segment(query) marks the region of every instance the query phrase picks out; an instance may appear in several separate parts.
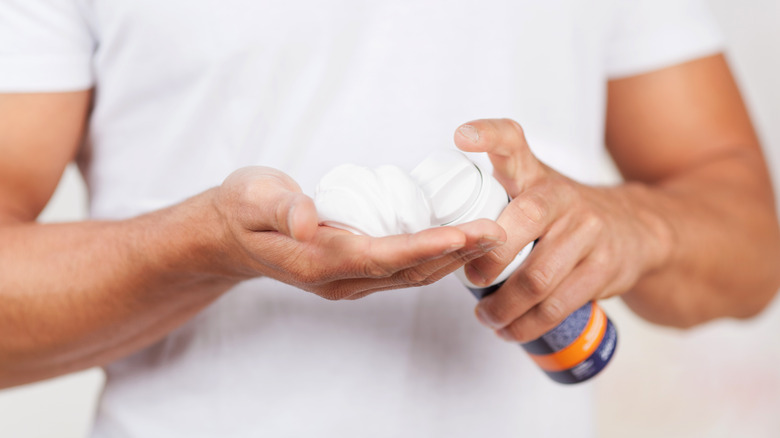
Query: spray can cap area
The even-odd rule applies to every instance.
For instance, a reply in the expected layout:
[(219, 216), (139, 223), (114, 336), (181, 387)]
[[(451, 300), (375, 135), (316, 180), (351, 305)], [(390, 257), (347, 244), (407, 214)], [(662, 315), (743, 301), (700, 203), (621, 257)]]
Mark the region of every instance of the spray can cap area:
[(431, 209), (431, 221), (434, 226), (449, 224), (465, 214), (474, 204), (477, 200), (483, 183), (483, 177), (478, 167), (461, 152), (454, 150), (442, 150), (433, 153), (411, 171), (411, 176), (417, 183), (429, 201)]

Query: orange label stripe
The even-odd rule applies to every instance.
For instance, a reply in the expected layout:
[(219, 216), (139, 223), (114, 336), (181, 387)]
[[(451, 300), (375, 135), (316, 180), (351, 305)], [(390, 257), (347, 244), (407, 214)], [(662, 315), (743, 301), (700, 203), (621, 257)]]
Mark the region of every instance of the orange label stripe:
[(539, 367), (546, 371), (554, 372), (566, 370), (571, 368), (590, 357), (597, 348), (603, 338), (606, 331), (606, 316), (599, 306), (594, 302), (592, 306), (591, 316), (582, 334), (571, 344), (565, 348), (557, 352), (545, 355), (530, 355)]

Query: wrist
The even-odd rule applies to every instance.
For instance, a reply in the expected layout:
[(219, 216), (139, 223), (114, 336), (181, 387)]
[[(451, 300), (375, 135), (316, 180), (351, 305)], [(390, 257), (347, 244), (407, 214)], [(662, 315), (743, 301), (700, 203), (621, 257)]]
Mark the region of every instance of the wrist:
[(637, 246), (642, 256), (640, 277), (656, 272), (673, 263), (677, 247), (675, 230), (663, 207), (666, 203), (658, 197), (663, 196), (652, 188), (642, 183), (629, 182), (615, 188), (617, 198), (622, 205), (624, 210), (632, 220), (638, 242)]
[(147, 244), (142, 250), (160, 275), (164, 277), (175, 277), (187, 282), (205, 282), (232, 285), (252, 276), (245, 273), (238, 272), (231, 249), (231, 238), (227, 223), (216, 205), (217, 189), (211, 189), (169, 208), (140, 217), (137, 224)]

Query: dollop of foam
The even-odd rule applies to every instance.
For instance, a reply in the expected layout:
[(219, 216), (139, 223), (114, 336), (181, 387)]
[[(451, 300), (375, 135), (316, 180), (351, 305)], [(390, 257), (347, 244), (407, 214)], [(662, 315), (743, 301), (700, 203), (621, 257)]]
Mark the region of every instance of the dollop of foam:
[(403, 170), (395, 166), (385, 165), (373, 169), (346, 163), (333, 169), (321, 179), (317, 187), (314, 200), (320, 223), (326, 225), (376, 237), (417, 232), (431, 227), (431, 212), (428, 200), (416, 182)]

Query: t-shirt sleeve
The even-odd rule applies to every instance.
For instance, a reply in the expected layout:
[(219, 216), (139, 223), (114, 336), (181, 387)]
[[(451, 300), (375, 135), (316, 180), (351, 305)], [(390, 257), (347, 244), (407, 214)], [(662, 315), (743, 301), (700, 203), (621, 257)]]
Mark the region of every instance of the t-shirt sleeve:
[(609, 78), (624, 77), (651, 71), (720, 52), (723, 48), (723, 38), (715, 19), (704, 0), (617, 0), (617, 7), (614, 24), (607, 43), (606, 73)]
[(34, 92), (71, 91), (90, 88), (94, 81), (91, 65), (91, 59), (96, 44), (89, 27), (82, 0), (1, 0), (0, 5), (0, 92)]

